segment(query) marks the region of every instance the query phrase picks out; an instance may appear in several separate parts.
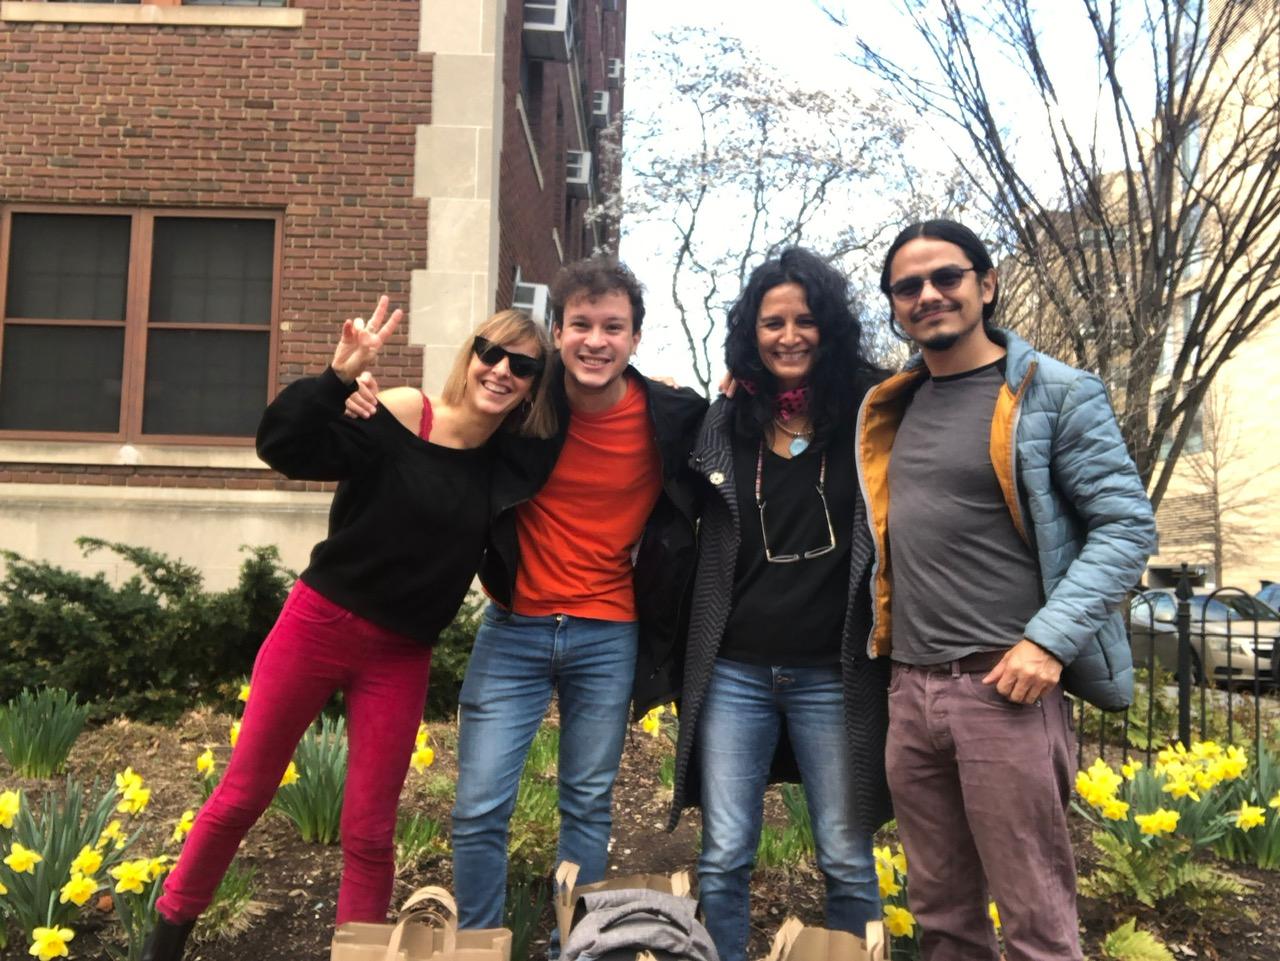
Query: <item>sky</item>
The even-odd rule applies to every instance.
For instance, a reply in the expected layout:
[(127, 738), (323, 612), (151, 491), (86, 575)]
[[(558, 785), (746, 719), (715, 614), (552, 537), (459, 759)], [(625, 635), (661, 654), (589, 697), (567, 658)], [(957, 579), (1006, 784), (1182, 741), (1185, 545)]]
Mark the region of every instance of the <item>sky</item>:
[[(636, 0), (627, 8), (626, 107), (628, 113), (652, 110), (663, 78), (645, 73), (645, 54), (658, 46), (660, 35), (683, 26), (700, 26), (740, 38), (750, 48), (802, 84), (827, 89), (871, 84), (868, 76), (847, 60), (858, 36), (895, 61), (926, 72), (930, 67), (929, 54), (893, 0), (865, 0), (848, 4), (852, 27), (843, 28), (832, 23), (815, 0)], [(693, 382), (682, 334), (673, 320), (663, 323), (663, 315), (671, 310), (666, 290), (674, 241), (661, 225), (624, 222), (621, 254), (648, 286), (649, 317), (637, 360), (645, 372), (671, 375), (684, 384)], [(1047, 56), (1063, 58), (1091, 44), (1087, 26), (1074, 4), (1053, 0), (1055, 43), (1046, 45)], [(1092, 117), (1098, 102), (1091, 62), (1073, 71), (1065, 58), (1048, 65), (1080, 81), (1058, 91), (1068, 116), (1080, 120)], [(927, 124), (913, 140), (910, 148), (923, 154), (935, 151), (938, 158), (950, 163), (947, 142), (954, 142), (956, 132)], [(989, 59), (989, 89), (1014, 90), (1018, 85), (1011, 66), (993, 51)], [(1038, 100), (1013, 106), (1017, 114), (1033, 118), (1043, 115)], [(1033, 134), (1024, 138), (1023, 149), (1033, 156), (1044, 139)], [(1045, 151), (1038, 162), (1051, 164), (1051, 156)], [(624, 190), (627, 184), (624, 158)]]

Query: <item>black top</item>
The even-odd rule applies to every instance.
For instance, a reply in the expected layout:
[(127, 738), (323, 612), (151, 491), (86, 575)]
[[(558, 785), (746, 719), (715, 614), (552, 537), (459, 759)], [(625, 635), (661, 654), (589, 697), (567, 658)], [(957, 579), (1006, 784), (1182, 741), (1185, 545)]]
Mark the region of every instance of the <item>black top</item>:
[[(836, 544), (835, 550), (788, 563), (767, 562), (755, 489), (760, 445), (735, 435), (733, 441), (735, 483), (740, 515), (740, 540), (734, 576), (732, 608), (719, 654), (724, 658), (753, 664), (798, 666), (835, 665), (839, 660), (849, 581), (849, 546), (857, 487), (853, 456), (853, 417), (843, 420), (831, 437), (826, 453), (825, 497)], [(769, 549), (773, 556), (801, 554), (824, 548), (831, 542), (823, 501), (816, 488), (824, 454), (812, 447), (789, 460), (764, 449), (761, 487)]]
[(329, 600), (382, 627), (430, 645), (454, 617), (479, 566), (488, 527), (492, 456), (487, 446), (463, 451), (422, 441), (381, 404), (369, 421), (345, 418), (341, 412), (350, 389), (328, 368), (321, 376), (300, 379), (282, 391), (264, 413), (257, 435), (257, 452), (264, 461), (291, 479), (340, 480), (330, 511), (328, 538), (317, 544), (300, 579)]

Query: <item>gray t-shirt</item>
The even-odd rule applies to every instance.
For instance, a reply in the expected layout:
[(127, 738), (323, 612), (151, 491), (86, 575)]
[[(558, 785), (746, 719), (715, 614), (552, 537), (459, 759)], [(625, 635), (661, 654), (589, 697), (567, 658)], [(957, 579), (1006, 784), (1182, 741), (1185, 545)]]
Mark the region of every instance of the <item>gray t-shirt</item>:
[(988, 453), (991, 423), (999, 390), (1004, 380), (1000, 362), (964, 374), (927, 380), (915, 393), (897, 433), (889, 467), (890, 510), (888, 523), (892, 581), (893, 660), (909, 663), (932, 664), (955, 659), (977, 651), (1010, 647), (1022, 639), (1025, 626), (1043, 602), (1034, 554), (1016, 531)]

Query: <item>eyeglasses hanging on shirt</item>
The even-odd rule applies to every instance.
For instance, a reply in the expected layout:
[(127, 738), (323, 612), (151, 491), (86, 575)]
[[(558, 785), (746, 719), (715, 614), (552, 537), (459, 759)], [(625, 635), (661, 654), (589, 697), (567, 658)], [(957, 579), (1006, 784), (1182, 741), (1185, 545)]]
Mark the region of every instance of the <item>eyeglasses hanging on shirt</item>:
[(763, 440), (759, 446), (755, 482), (755, 499), (760, 521), (761, 534), (766, 562), (772, 563), (792, 563), (819, 557), (836, 549), (836, 538), (825, 494), (825, 480), (827, 464), (827, 451), (823, 451), (820, 459), (819, 474), (816, 487), (822, 506), (828, 538), (828, 544), (797, 553), (774, 554), (770, 548), (766, 522), (766, 502), (763, 497), (763, 474), (765, 447)]

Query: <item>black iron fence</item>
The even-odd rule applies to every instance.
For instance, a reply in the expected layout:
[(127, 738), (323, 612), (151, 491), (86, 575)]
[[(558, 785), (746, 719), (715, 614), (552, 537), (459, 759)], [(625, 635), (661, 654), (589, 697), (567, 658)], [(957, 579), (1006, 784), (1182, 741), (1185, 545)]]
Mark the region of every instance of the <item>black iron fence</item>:
[(1185, 564), (1177, 588), (1139, 593), (1130, 603), (1128, 622), (1136, 676), (1134, 702), (1126, 712), (1106, 713), (1081, 701), (1076, 706), (1079, 758), (1144, 756), (1149, 764), (1156, 751), (1176, 742), (1189, 748), (1194, 740), (1211, 740), (1248, 746), (1255, 759), (1260, 745), (1270, 744), (1273, 755), (1280, 742), (1280, 625), (1271, 610), (1243, 590), (1227, 587), (1196, 596)]

